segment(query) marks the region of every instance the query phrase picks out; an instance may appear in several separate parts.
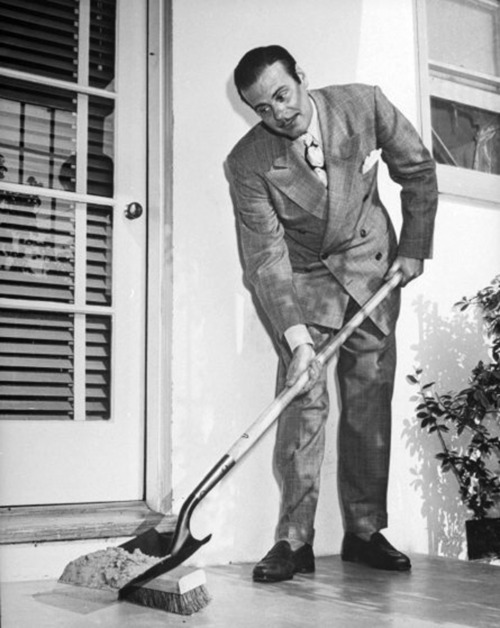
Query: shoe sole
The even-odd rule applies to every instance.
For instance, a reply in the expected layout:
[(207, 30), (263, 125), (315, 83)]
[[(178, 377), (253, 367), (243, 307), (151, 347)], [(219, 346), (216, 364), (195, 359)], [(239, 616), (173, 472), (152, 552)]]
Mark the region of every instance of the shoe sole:
[(253, 574), (253, 581), (258, 582), (279, 582), (293, 579), (294, 574), (309, 574), (315, 572), (315, 568), (302, 568), (304, 569), (295, 570), (292, 575), (288, 577), (275, 579), (264, 574), (262, 575), (257, 575)]
[(364, 560), (357, 557), (353, 557), (341, 556), (342, 561), (349, 562), (366, 565), (372, 568), (377, 569), (388, 571), (399, 571), (397, 572), (410, 571), (411, 569), (411, 564), (398, 566), (388, 567), (379, 566), (373, 565), (367, 561)]
[(255, 582), (266, 583), (274, 583), (281, 582), (293, 579), (293, 573), (291, 576), (282, 578), (277, 578), (277, 579), (263, 575), (264, 576), (257, 576), (253, 575), (253, 581)]

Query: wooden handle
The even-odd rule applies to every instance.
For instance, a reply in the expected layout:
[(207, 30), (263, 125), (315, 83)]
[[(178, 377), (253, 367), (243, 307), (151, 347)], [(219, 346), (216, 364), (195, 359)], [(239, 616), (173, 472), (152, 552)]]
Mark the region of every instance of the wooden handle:
[[(227, 455), (235, 463), (249, 450), (274, 422), (288, 405), (301, 391), (308, 380), (309, 376), (306, 370), (293, 386), (285, 388), (274, 400), (257, 418), (251, 426), (238, 439), (228, 451)], [(322, 366), (330, 360), (339, 348), (353, 332), (374, 310), (402, 280), (402, 271), (397, 271), (360, 309), (320, 352), (316, 358)]]

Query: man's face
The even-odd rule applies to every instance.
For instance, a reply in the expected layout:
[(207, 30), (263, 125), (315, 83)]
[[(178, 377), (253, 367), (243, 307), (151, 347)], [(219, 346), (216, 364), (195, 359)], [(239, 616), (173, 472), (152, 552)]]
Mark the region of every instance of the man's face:
[(268, 128), (280, 135), (295, 139), (307, 131), (312, 117), (312, 107), (307, 92), (307, 81), (303, 72), (297, 67), (297, 73), (301, 81), (299, 84), (286, 70), (281, 62), (276, 62), (264, 69), (256, 81), (248, 88), (242, 91), (243, 97), (259, 116)]

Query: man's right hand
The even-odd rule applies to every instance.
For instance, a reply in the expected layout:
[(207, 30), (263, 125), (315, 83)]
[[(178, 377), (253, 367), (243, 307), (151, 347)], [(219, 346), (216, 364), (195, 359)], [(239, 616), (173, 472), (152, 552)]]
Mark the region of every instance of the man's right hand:
[(303, 394), (312, 389), (319, 379), (321, 372), (321, 367), (316, 358), (316, 354), (313, 346), (307, 342), (296, 347), (293, 353), (292, 359), (287, 371), (286, 385), (291, 388), (297, 381), (304, 371), (308, 370), (309, 379), (299, 394)]

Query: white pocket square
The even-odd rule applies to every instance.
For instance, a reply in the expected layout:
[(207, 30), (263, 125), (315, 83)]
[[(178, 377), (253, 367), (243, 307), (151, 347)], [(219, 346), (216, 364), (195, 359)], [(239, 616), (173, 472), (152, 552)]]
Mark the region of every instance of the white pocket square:
[(375, 164), (376, 164), (380, 157), (381, 149), (374, 149), (365, 159), (362, 166), (362, 174), (365, 174), (370, 171)]

